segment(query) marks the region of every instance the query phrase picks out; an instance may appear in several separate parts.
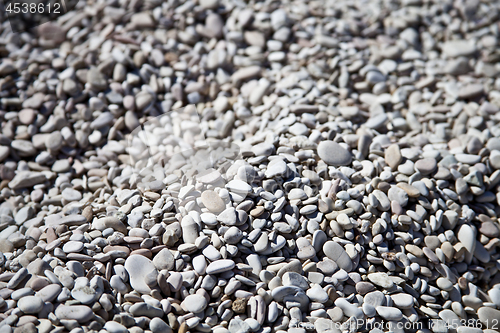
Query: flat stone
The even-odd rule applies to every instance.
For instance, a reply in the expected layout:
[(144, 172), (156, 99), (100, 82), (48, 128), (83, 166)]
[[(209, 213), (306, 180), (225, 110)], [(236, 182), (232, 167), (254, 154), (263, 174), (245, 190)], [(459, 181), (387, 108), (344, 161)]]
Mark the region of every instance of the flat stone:
[(109, 321), (104, 325), (104, 329), (109, 332), (112, 333), (127, 333), (129, 332), (127, 328), (121, 324), (117, 322), (113, 321)]
[(150, 329), (152, 333), (173, 333), (173, 331), (171, 327), (160, 318), (156, 317), (150, 321), (149, 326)]
[(372, 283), (385, 289), (389, 289), (393, 287), (394, 283), (386, 273), (370, 273), (369, 275), (368, 273), (368, 278)]
[(16, 174), (16, 175), (9, 184), (10, 189), (16, 189), (32, 187), (32, 186), (43, 183), (47, 180), (45, 175), (41, 173), (37, 172), (27, 171), (23, 171)]
[(476, 244), (475, 233), (473, 229), (467, 224), (463, 224), (460, 228), (457, 234), (458, 239), (465, 247), (470, 253), (474, 253), (474, 251)]
[(458, 95), (459, 99), (460, 98), (466, 99), (475, 98), (484, 94), (484, 89), (482, 84), (468, 84), (460, 89)]
[(350, 152), (344, 148), (339, 144), (333, 141), (323, 141), (319, 143), (317, 148), (318, 156), (326, 163), (330, 165), (337, 166), (345, 166), (350, 164), (352, 160), (352, 156)]
[(62, 290), (62, 287), (58, 284), (50, 284), (40, 290), (36, 293), (36, 296), (40, 298), (45, 302), (51, 302), (59, 295)]
[(182, 306), (188, 311), (194, 313), (199, 313), (204, 310), (207, 306), (207, 302), (206, 298), (200, 295), (196, 294), (192, 295), (190, 295), (186, 297), (182, 303)]
[(129, 307), (129, 312), (135, 317), (139, 317), (144, 316), (150, 318), (160, 317), (160, 318), (164, 316), (164, 311), (160, 308), (154, 306), (144, 302), (138, 302)]
[(393, 201), (397, 201), (401, 207), (405, 207), (408, 203), (409, 197), (407, 193), (402, 189), (399, 187), (395, 186), (391, 186), (391, 187), (388, 192), (388, 196), (389, 200)]
[(478, 309), (477, 313), (479, 320), (484, 324), (483, 328), (487, 328), (491, 329), (498, 330), (498, 326), (497, 326), (500, 321), (500, 311), (496, 309), (488, 307), (482, 307)]
[(26, 296), (22, 298), (18, 301), (17, 305), (21, 311), (22, 311), (26, 314), (34, 314), (40, 312), (42, 309), (44, 304), (43, 300), (39, 297), (35, 296)]
[(387, 320), (393, 321), (397, 321), (402, 319), (403, 315), (401, 311), (397, 308), (393, 307), (381, 306), (377, 306), (376, 309), (377, 313), (383, 318)]
[(333, 241), (327, 241), (323, 246), (323, 251), (327, 257), (334, 261), (338, 266), (348, 272), (350, 272), (353, 267), (351, 258), (349, 256), (341, 245)]
[(235, 208), (231, 207), (229, 207), (217, 216), (217, 221), (221, 222), (223, 224), (230, 226), (236, 225), (237, 223), (237, 217)]
[(265, 174), (267, 178), (272, 178), (278, 176), (284, 176), (287, 172), (288, 168), (286, 164), (283, 160), (279, 159), (274, 159), (269, 163), (265, 172)]
[(126, 260), (124, 265), (129, 275), (130, 283), (133, 289), (140, 293), (145, 294), (149, 294), (151, 291), (150, 287), (146, 284), (146, 279), (148, 276), (152, 276), (156, 279), (158, 272), (152, 261), (145, 257), (141, 255), (130, 255)]
[(203, 205), (213, 213), (217, 214), (223, 211), (226, 207), (224, 202), (217, 193), (211, 190), (206, 190), (201, 194), (201, 198)]
[(55, 310), (56, 317), (60, 320), (75, 320), (80, 323), (84, 323), (90, 321), (94, 316), (92, 309), (90, 307), (83, 305), (70, 305), (72, 306), (59, 305)]
[(71, 292), (72, 297), (76, 300), (80, 301), (83, 304), (89, 305), (96, 301), (97, 295), (95, 289), (89, 286), (83, 286), (79, 287), (75, 287)]
[(208, 274), (217, 274), (231, 270), (235, 267), (235, 264), (233, 260), (227, 259), (223, 259), (212, 262), (208, 266), (206, 272)]
[(63, 247), (63, 251), (66, 253), (75, 253), (79, 252), (84, 248), (84, 244), (82, 242), (78, 241), (68, 241), (70, 242), (65, 243)]
[(175, 261), (174, 257), (169, 249), (162, 249), (161, 251), (157, 253), (153, 259), (153, 263), (156, 268), (160, 271), (164, 269), (171, 270), (173, 269), (175, 265)]
[(397, 308), (404, 309), (410, 308), (413, 306), (414, 300), (412, 295), (401, 293), (397, 293), (399, 294), (392, 294), (391, 297), (394, 303), (394, 304)]
[(475, 43), (471, 40), (450, 40), (442, 44), (442, 50), (443, 54), (450, 58), (462, 56), (469, 56), (475, 53), (477, 49)]
[(395, 144), (391, 144), (385, 151), (385, 162), (390, 166), (392, 170), (396, 170), (399, 165), (402, 161), (402, 155), (399, 148), (399, 145)]
[(422, 159), (415, 162), (415, 170), (419, 172), (424, 175), (428, 175), (435, 171), (437, 168), (437, 163), (435, 159), (429, 158), (424, 158), (426, 159)]

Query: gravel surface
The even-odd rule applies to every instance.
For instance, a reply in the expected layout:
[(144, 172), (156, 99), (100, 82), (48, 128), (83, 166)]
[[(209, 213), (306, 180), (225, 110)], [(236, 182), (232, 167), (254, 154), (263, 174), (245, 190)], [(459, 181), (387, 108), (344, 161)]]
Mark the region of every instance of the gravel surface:
[(500, 330), (500, 92), (498, 39), (500, 24), (500, 2), (467, 0), (335, 1), (268, 1), (190, 0), (100, 1), (80, 1), (75, 10), (30, 32), (13, 34), (2, 16), (0, 38), (0, 333), (97, 332), (331, 333), (346, 332), (492, 333)]

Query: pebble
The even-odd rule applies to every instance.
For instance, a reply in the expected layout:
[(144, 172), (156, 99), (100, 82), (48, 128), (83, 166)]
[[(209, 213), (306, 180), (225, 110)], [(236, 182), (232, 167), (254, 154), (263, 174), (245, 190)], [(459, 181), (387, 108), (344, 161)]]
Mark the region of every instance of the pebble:
[(351, 153), (344, 148), (339, 144), (335, 142), (331, 141), (322, 141), (318, 146), (317, 151), (319, 156), (323, 161), (329, 165), (338, 166), (343, 166), (348, 165), (352, 162), (352, 157)]
[(233, 260), (227, 259), (222, 259), (213, 262), (209, 264), (206, 270), (207, 275), (208, 274), (217, 274), (225, 272), (231, 270), (235, 267), (235, 264)]
[(75, 320), (79, 323), (83, 323), (87, 322), (92, 319), (94, 315), (91, 308), (87, 306), (83, 305), (72, 305), (68, 306), (64, 305), (59, 305), (55, 310), (55, 316), (60, 320)]
[(41, 311), (44, 305), (43, 301), (40, 297), (34, 296), (24, 296), (19, 300), (17, 305), (22, 312), (26, 314), (35, 314)]
[(199, 313), (205, 309), (207, 305), (207, 300), (203, 296), (194, 294), (196, 295), (190, 295), (186, 297), (182, 303), (186, 310), (195, 314)]
[[(30, 31), (2, 31), (1, 87), (0, 174), (0, 332), (96, 332), (166, 333), (192, 331), (226, 333), (360, 330), (350, 325), (358, 321), (418, 323), (478, 319), (483, 329), (461, 326), (456, 332), (491, 332), (499, 314), (497, 188), (500, 183), (499, 87), (496, 64), (495, 3), (458, 2), (450, 5), (413, 1), (354, 4), (319, 2), (229, 4), (218, 0), (160, 2), (93, 4), (72, 8), (66, 16)], [(447, 332), (441, 323), (428, 331)]]
[(137, 291), (144, 294), (149, 294), (151, 290), (146, 281), (146, 279), (152, 278), (156, 279), (158, 272), (152, 261), (145, 257), (141, 255), (130, 255), (126, 260), (124, 265), (129, 277), (131, 286)]
[(204, 206), (211, 212), (216, 214), (221, 212), (226, 208), (224, 202), (219, 196), (216, 192), (209, 190), (205, 191), (201, 194), (201, 199), (203, 203)]
[(370, 273), (372, 274), (368, 274), (368, 278), (372, 283), (385, 289), (389, 289), (393, 287), (394, 283), (386, 273)]
[(327, 257), (334, 261), (338, 266), (348, 272), (352, 270), (352, 263), (351, 259), (344, 249), (341, 245), (333, 241), (327, 241), (323, 246), (323, 251)]

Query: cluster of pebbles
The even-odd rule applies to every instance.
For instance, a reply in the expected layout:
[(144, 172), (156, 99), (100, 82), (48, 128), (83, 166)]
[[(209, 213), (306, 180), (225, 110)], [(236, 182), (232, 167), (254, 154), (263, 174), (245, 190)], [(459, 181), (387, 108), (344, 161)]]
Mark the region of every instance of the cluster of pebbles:
[(500, 101), (499, 2), (478, 0), (316, 1), (144, 0), (80, 1), (75, 10), (29, 33), (13, 34), (5, 18), (0, 28), (0, 333), (63, 332), (157, 333), (184, 332), (244, 333), (431, 332), (470, 333), (500, 331), (500, 195)]

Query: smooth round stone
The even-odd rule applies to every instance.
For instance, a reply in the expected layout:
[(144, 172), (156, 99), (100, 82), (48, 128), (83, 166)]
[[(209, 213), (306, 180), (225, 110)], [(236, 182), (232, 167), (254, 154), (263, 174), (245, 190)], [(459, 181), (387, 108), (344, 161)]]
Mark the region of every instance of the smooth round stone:
[(481, 234), (486, 236), (490, 238), (494, 238), (499, 236), (500, 234), (500, 230), (496, 223), (489, 221), (487, 221), (482, 223), (480, 228), (479, 231)]
[(328, 295), (324, 289), (320, 287), (320, 285), (316, 284), (315, 285), (306, 291), (306, 295), (309, 297), (312, 302), (324, 303), (328, 301), (329, 299)]
[(154, 306), (150, 304), (144, 302), (140, 302), (132, 305), (129, 309), (130, 315), (131, 313), (134, 317), (138, 317), (145, 316), (150, 318), (161, 317), (165, 314), (164, 313), (162, 309)]
[(74, 288), (71, 292), (72, 297), (76, 300), (80, 301), (83, 304), (89, 304), (93, 303), (96, 299), (97, 297), (95, 289), (91, 287), (87, 286), (81, 286), (83, 287)]
[(145, 281), (153, 278), (153, 276), (155, 280), (158, 272), (152, 261), (145, 257), (141, 255), (134, 255), (129, 256), (125, 262), (125, 268), (129, 275), (130, 283), (133, 289), (138, 292), (144, 294), (148, 294), (152, 291)]
[(250, 326), (244, 321), (238, 318), (233, 318), (229, 323), (228, 329), (229, 333), (238, 333), (249, 332), (250, 330)]
[(153, 259), (153, 263), (155, 267), (159, 270), (161, 270), (165, 269), (170, 270), (174, 269), (175, 265), (175, 261), (174, 257), (170, 251), (170, 250), (165, 248), (158, 252)]
[(200, 214), (201, 221), (207, 225), (214, 226), (212, 225), (217, 225), (217, 218), (214, 214), (210, 213), (204, 213)]
[(376, 309), (375, 307), (367, 303), (363, 303), (362, 308), (363, 311), (365, 315), (369, 318), (373, 317), (377, 314)]
[(39, 297), (35, 296), (26, 296), (22, 298), (18, 301), (17, 305), (21, 311), (22, 311), (26, 314), (34, 314), (40, 312), (42, 309), (44, 304), (43, 300)]
[(436, 285), (441, 289), (447, 291), (451, 291), (449, 290), (453, 289), (453, 284), (449, 279), (444, 277), (441, 277), (436, 280)]
[(206, 272), (208, 274), (217, 274), (231, 270), (235, 267), (235, 263), (233, 260), (227, 259), (221, 259), (223, 260), (218, 260), (213, 262), (208, 265)]
[(79, 322), (79, 323), (83, 323), (87, 322), (93, 318), (94, 316), (92, 309), (90, 307), (83, 305), (70, 305), (72, 306), (59, 305), (55, 310), (56, 317), (60, 320), (75, 320)]
[(231, 226), (236, 225), (237, 221), (237, 213), (234, 207), (229, 207), (217, 216), (217, 221), (218, 221), (225, 225)]
[(43, 288), (36, 293), (36, 296), (40, 298), (45, 302), (51, 302), (59, 295), (62, 290), (62, 287), (58, 284), (49, 284), (49, 285)]
[(236, 244), (240, 241), (243, 236), (243, 232), (237, 227), (233, 226), (234, 227), (230, 227), (224, 234), (224, 240), (225, 240), (227, 244)]
[(437, 163), (435, 159), (429, 158), (424, 158), (426, 159), (422, 159), (415, 162), (415, 170), (419, 172), (424, 175), (428, 175), (435, 171), (437, 168)]
[(397, 308), (393, 307), (381, 306), (377, 306), (376, 309), (377, 313), (383, 318), (387, 320), (396, 321), (401, 320), (403, 316), (402, 311)]
[(384, 305), (386, 301), (385, 295), (382, 292), (378, 291), (368, 292), (364, 297), (364, 303), (369, 304), (374, 307), (376, 307)]
[(119, 323), (114, 321), (109, 321), (104, 325), (104, 329), (111, 333), (128, 333), (128, 329), (126, 327)]
[(217, 214), (223, 211), (226, 207), (224, 202), (217, 193), (211, 190), (205, 190), (201, 195), (201, 199), (204, 206), (213, 213)]
[(193, 294), (195, 295), (190, 295), (186, 297), (182, 303), (182, 306), (188, 311), (194, 313), (199, 313), (204, 310), (207, 306), (208, 303), (205, 297), (197, 294)]
[(467, 224), (463, 224), (460, 228), (457, 235), (458, 240), (461, 242), (470, 253), (474, 253), (474, 252), (476, 245), (475, 233), (473, 229)]
[(53, 150), (57, 150), (61, 148), (63, 142), (63, 138), (60, 131), (54, 131), (54, 132), (48, 135), (45, 140), (45, 145), (47, 149)]
[(265, 175), (267, 178), (271, 178), (285, 175), (288, 169), (287, 165), (286, 164), (283, 160), (279, 159), (274, 159), (269, 163), (265, 172)]
[(70, 241), (66, 243), (65, 243), (62, 249), (66, 253), (75, 253), (79, 252), (84, 248), (84, 244), (82, 242), (78, 241)]
[(279, 286), (275, 288), (273, 288), (271, 293), (274, 300), (278, 302), (282, 302), (284, 298), (292, 294), (301, 293), (303, 293), (303, 290), (301, 288), (293, 286)]
[(363, 281), (361, 281), (356, 283), (355, 288), (358, 294), (359, 293), (360, 295), (364, 295), (374, 290), (375, 288), (373, 284), (369, 282)]
[(455, 157), (456, 158), (458, 162), (466, 164), (471, 165), (478, 163), (481, 161), (481, 156), (469, 154), (456, 154)]
[(353, 267), (351, 259), (347, 253), (341, 245), (333, 241), (327, 241), (323, 246), (323, 251), (327, 257), (334, 261), (341, 268), (350, 273)]
[(386, 273), (370, 273), (369, 275), (368, 273), (368, 278), (372, 283), (385, 289), (389, 289), (393, 287), (394, 283)]
[(389, 200), (398, 202), (401, 207), (405, 207), (408, 203), (409, 198), (408, 194), (404, 190), (397, 186), (391, 186), (391, 187), (388, 192), (388, 196)]
[(187, 215), (183, 217), (181, 222), (182, 236), (184, 243), (189, 244), (195, 244), (195, 242), (199, 235), (199, 226), (190, 215)]
[(194, 269), (197, 273), (201, 275), (205, 274), (207, 266), (206, 260), (204, 256), (203, 255), (199, 255), (194, 258), (193, 257), (192, 264)]
[(149, 326), (150, 329), (152, 333), (172, 333), (173, 331), (170, 326), (161, 319), (162, 318), (155, 317), (150, 321)]
[(78, 191), (71, 188), (65, 188), (61, 193), (63, 198), (68, 201), (77, 201), (81, 200), (82, 196), (81, 192)]
[(323, 141), (318, 144), (317, 151), (318, 155), (323, 161), (329, 165), (336, 166), (345, 166), (350, 164), (352, 160), (352, 156), (350, 152), (344, 148), (339, 144), (333, 141)]
[(488, 295), (489, 295), (493, 303), (494, 303), (498, 306), (496, 307), (500, 307), (500, 289), (496, 288), (495, 288), (488, 290)]
[(285, 286), (295, 286), (300, 288), (306, 291), (309, 287), (309, 283), (307, 281), (305, 277), (298, 273), (294, 272), (287, 272), (283, 274), (282, 279), (282, 284)]
[(385, 159), (386, 163), (390, 166), (392, 170), (396, 170), (402, 161), (402, 155), (398, 145), (397, 144), (393, 144), (386, 149), (385, 154)]
[(498, 332), (498, 324), (500, 321), (500, 311), (496, 309), (488, 307), (482, 307), (478, 309), (477, 313), (479, 320), (486, 326), (482, 328), (487, 328), (497, 330)]
[(252, 190), (252, 186), (241, 180), (235, 179), (227, 183), (225, 187), (230, 191), (241, 195), (245, 195), (251, 192)]
[(355, 318), (360, 319), (364, 318), (364, 314), (361, 308), (359, 308), (354, 304), (352, 304), (344, 298), (337, 298), (334, 303), (337, 307), (341, 308), (345, 316), (350, 317), (354, 316)]
[(414, 302), (413, 296), (409, 295), (410, 294), (398, 293), (400, 294), (395, 294), (391, 295), (391, 297), (393, 301), (395, 306), (402, 309), (411, 308)]
[(387, 122), (388, 118), (388, 116), (384, 113), (382, 113), (368, 119), (364, 125), (365, 126), (372, 129), (377, 129), (379, 128)]

